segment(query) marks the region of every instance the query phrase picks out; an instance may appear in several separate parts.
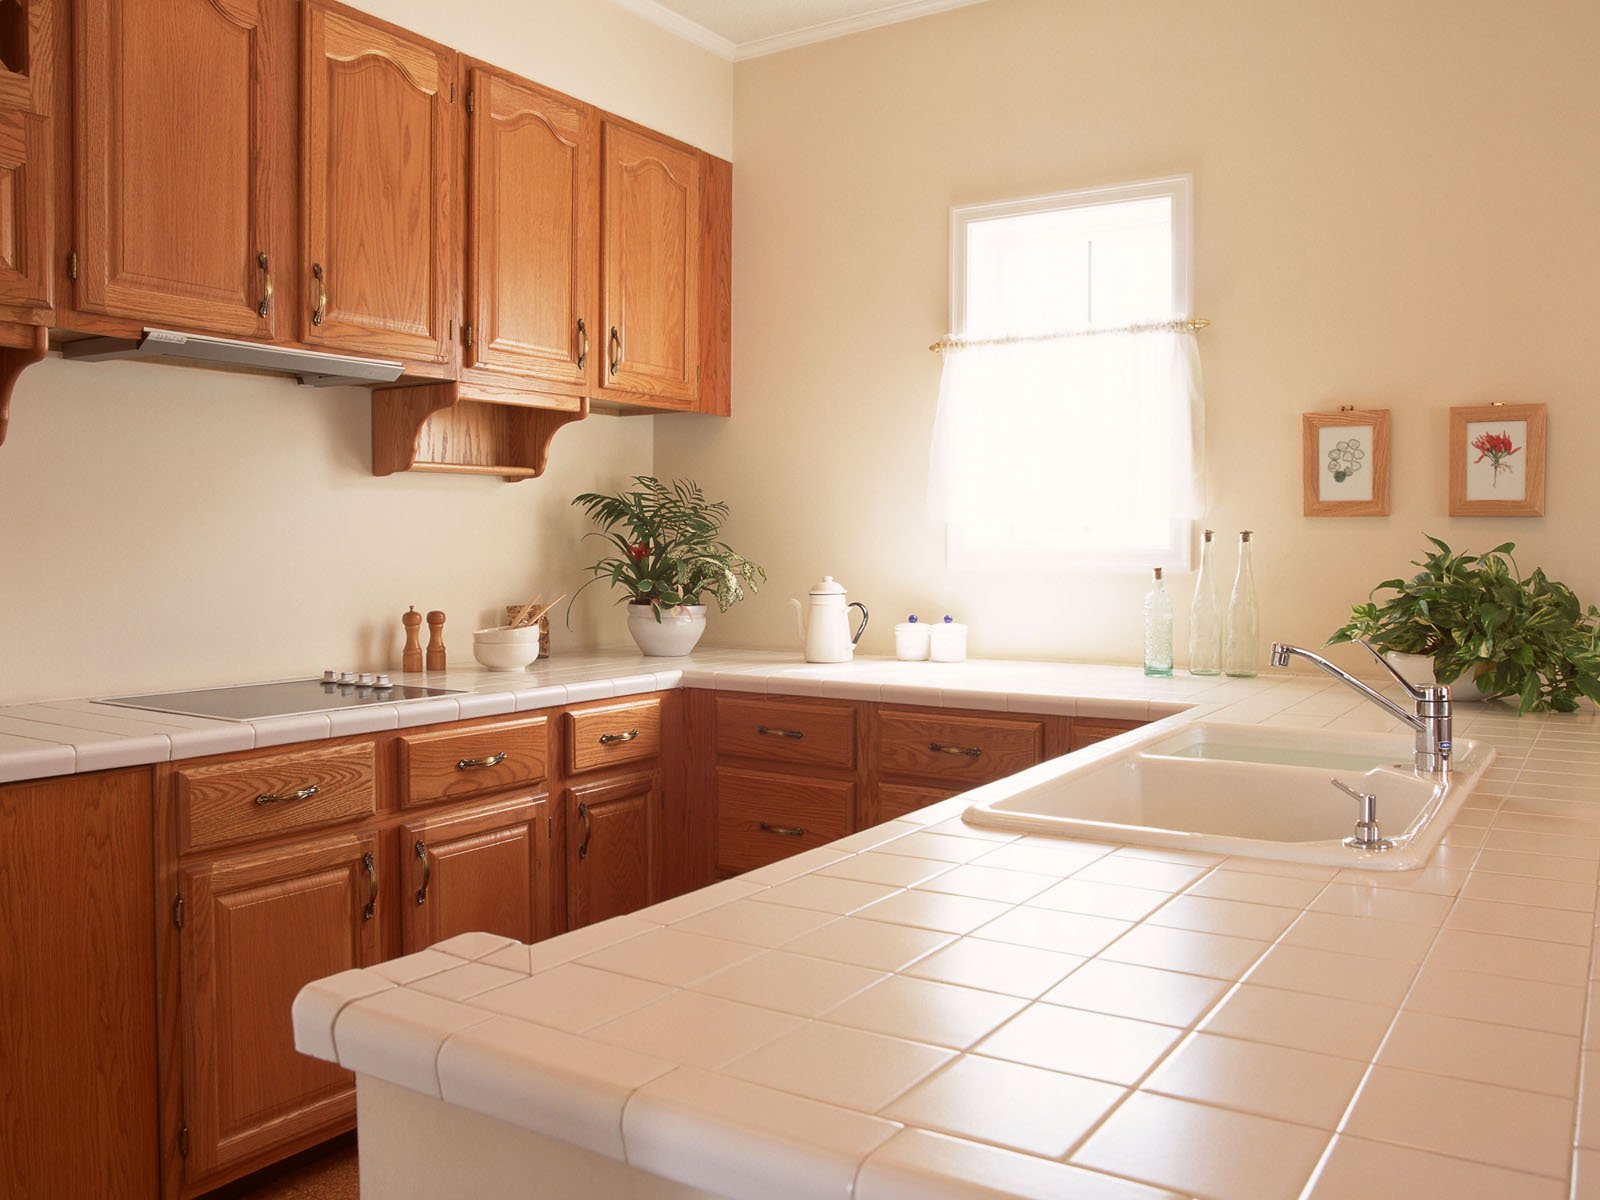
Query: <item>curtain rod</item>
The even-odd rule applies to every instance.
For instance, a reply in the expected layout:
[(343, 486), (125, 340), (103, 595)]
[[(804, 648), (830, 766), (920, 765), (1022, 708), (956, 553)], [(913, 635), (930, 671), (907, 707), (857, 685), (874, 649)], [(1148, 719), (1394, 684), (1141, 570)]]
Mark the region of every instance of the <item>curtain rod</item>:
[[(1169, 324), (1180, 325), (1190, 332), (1198, 332), (1210, 327), (1211, 321), (1205, 318), (1194, 318)], [(1084, 334), (1118, 332), (1123, 332), (1134, 329), (1153, 328), (1158, 326), (1132, 326), (1125, 329), (1093, 329), (1076, 331)], [(942, 353), (948, 344), (958, 339), (941, 339), (929, 345), (928, 350), (937, 353)], [(1035, 337), (1011, 339), (993, 339), (997, 341), (1037, 341), (1048, 340), (1063, 335), (1053, 334)], [(978, 339), (972, 344), (982, 344), (990, 339)]]

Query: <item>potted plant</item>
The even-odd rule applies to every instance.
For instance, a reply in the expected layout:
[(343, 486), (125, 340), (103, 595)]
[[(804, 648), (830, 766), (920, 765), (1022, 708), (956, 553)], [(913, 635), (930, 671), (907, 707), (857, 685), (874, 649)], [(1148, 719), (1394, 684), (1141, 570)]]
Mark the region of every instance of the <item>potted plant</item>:
[[(1353, 606), (1350, 622), (1332, 634), (1329, 645), (1365, 639), (1386, 652), (1428, 656), (1438, 683), (1454, 684), (1459, 680), (1475, 684), (1485, 697), (1517, 696), (1520, 712), (1575, 711), (1582, 697), (1600, 703), (1600, 609), (1582, 604), (1567, 585), (1549, 579), (1540, 568), (1524, 578), (1513, 557), (1514, 543), (1505, 543), (1480, 555), (1457, 554), (1443, 541), (1429, 535), (1434, 550), (1413, 564), (1423, 569), (1410, 579), (1387, 579), (1374, 588), (1367, 603)], [(1380, 604), (1375, 598), (1384, 591), (1394, 593)]]
[(587, 568), (594, 576), (584, 587), (603, 579), (622, 590), (627, 603), (629, 631), (645, 654), (656, 656), (688, 655), (705, 630), (706, 608), (701, 599), (709, 593), (723, 612), (767, 579), (763, 568), (733, 550), (720, 537), (729, 509), (725, 501), (710, 502), (692, 479), (663, 482), (651, 476), (635, 476), (636, 488), (614, 494), (584, 493), (573, 500), (599, 528), (588, 535), (608, 540), (612, 551)]

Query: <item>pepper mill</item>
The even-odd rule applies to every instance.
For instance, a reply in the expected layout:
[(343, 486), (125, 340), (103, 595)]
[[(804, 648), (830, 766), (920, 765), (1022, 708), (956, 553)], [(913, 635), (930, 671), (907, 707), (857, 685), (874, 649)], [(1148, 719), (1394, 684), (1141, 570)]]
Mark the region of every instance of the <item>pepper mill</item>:
[(406, 639), (402, 657), (402, 669), (407, 672), (421, 672), (423, 668), (423, 653), (420, 641), (420, 629), (422, 617), (412, 605), (402, 617)]
[(443, 639), (443, 629), (446, 618), (445, 612), (434, 610), (426, 614), (430, 633), (426, 654), (426, 669), (430, 672), (442, 672), (446, 670), (446, 651)]

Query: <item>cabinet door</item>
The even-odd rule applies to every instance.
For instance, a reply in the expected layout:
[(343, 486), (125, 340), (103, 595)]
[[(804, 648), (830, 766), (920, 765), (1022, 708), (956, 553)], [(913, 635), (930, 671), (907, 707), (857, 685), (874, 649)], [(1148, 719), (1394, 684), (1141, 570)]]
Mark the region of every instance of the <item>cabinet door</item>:
[(337, 1066), (300, 1055), (294, 1048), (290, 1006), (300, 988), (312, 980), (379, 961), (377, 837), (366, 834), (324, 837), (256, 856), (236, 856), (180, 870), (180, 889), (187, 915), (180, 942), (185, 1111), (191, 1141), (185, 1170), (191, 1184), (298, 1136), (348, 1126), (354, 1115), (354, 1076)]
[(598, 125), (592, 111), (579, 103), (490, 70), (476, 69), (472, 78), (470, 127), (468, 292), (467, 307), (475, 331), (466, 351), (468, 365), (581, 388), (594, 348), (599, 346), (594, 305), (598, 251)]
[(301, 335), (305, 342), (351, 352), (436, 362), (450, 358), (448, 326), (453, 274), (451, 267), (453, 181), (458, 173), (453, 126), (454, 55), (441, 47), (344, 10), (306, 4), (303, 92), (303, 206), (305, 294)]
[(602, 280), (605, 339), (599, 362), (601, 393), (614, 392), (626, 399), (649, 398), (665, 407), (688, 408), (697, 399), (699, 380), (699, 322), (701, 163), (698, 154), (624, 125), (606, 121), (603, 130)]
[(657, 777), (654, 772), (574, 787), (567, 790), (565, 819), (568, 927), (573, 929), (633, 911), (651, 903), (654, 898), (654, 833), (660, 792)]
[(553, 933), (549, 862), (549, 807), (546, 797), (518, 797), (413, 821), (400, 828), (401, 853), (408, 872), (402, 891), (403, 951), (408, 954), (464, 932), (483, 931), (530, 943)]
[(47, 324), (51, 321), (53, 306), (52, 276), (49, 259), (52, 234), (50, 194), (51, 150), (46, 118), (15, 111), (0, 111), (0, 318), (30, 324)]
[(75, 300), (81, 310), (232, 336), (271, 336), (278, 329), (271, 280), (286, 274), (293, 162), (294, 8), (282, 0), (80, 0), (76, 37), (76, 234), (79, 268)]

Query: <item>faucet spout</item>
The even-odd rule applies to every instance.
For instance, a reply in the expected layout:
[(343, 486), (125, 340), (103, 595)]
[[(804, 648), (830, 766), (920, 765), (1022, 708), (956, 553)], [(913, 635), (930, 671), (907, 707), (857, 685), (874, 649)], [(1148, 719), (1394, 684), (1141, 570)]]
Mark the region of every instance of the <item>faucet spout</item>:
[(1346, 685), (1412, 728), (1415, 734), (1414, 764), (1416, 771), (1432, 774), (1448, 774), (1451, 756), (1452, 730), (1450, 688), (1439, 685), (1420, 687), (1411, 683), (1385, 661), (1369, 643), (1361, 643), (1396, 679), (1415, 702), (1415, 711), (1409, 711), (1389, 698), (1316, 653), (1294, 645), (1274, 642), (1271, 649), (1270, 662), (1275, 669), (1287, 667), (1292, 657), (1301, 657)]

